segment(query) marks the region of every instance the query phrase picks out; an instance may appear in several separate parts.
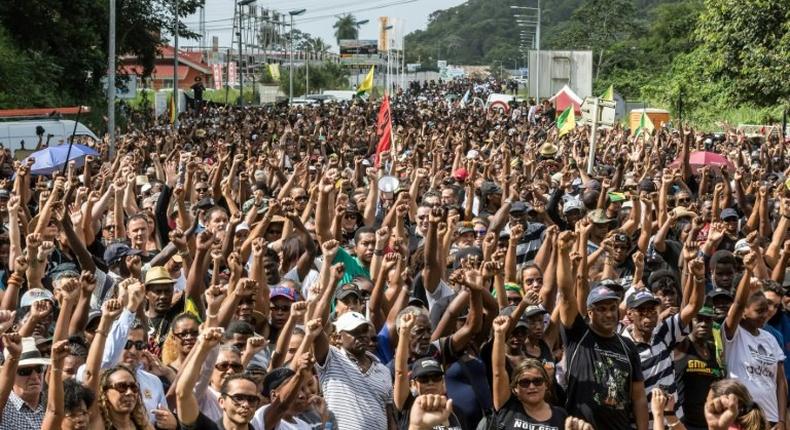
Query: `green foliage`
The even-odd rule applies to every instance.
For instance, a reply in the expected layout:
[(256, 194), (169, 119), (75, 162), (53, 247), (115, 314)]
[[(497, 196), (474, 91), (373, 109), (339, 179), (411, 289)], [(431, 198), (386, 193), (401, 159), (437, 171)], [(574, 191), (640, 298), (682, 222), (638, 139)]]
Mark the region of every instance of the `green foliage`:
[[(106, 74), (107, 60), (109, 10), (107, 0), (3, 0), (0, 4), (0, 25), (6, 29), (14, 59), (6, 58), (2, 60), (32, 65), (36, 70), (20, 69), (35, 75), (48, 75), (49, 71), (59, 71), (50, 81), (49, 88), (42, 88), (48, 94), (26, 100), (24, 95), (16, 94), (10, 97), (22, 103), (31, 103), (35, 106), (46, 106), (52, 103), (65, 104), (88, 104), (103, 103), (101, 79)], [(140, 0), (128, 1), (118, 0), (116, 7), (116, 52), (120, 55), (131, 54), (139, 57), (147, 74), (152, 71), (157, 51), (166, 41), (161, 32), (173, 28), (174, 0)], [(195, 12), (204, 0), (179, 0), (179, 16), (183, 18)], [(180, 24), (180, 33), (182, 38), (197, 37), (185, 25)], [(28, 92), (29, 88), (16, 86), (13, 91)]]
[[(321, 90), (326, 89), (349, 89), (348, 77), (348, 73), (346, 69), (340, 65), (330, 62), (325, 62), (319, 66), (315, 66), (311, 65), (309, 69), (309, 91), (312, 93), (317, 93)], [(305, 94), (305, 87), (306, 67), (294, 67), (293, 92), (295, 98)], [(289, 68), (285, 65), (281, 69), (280, 89), (286, 94), (289, 94)]]
[(705, 0), (705, 10), (699, 20), (695, 35), (701, 42), (701, 54), (706, 56), (708, 60), (705, 77), (712, 79), (730, 81), (732, 85), (733, 99), (740, 102), (749, 102), (764, 106), (790, 97), (790, 12), (787, 0)]
[(49, 59), (36, 52), (25, 54), (15, 46), (5, 30), (0, 26), (0, 58), (4, 59), (0, 63), (0, 108), (10, 108), (24, 106), (34, 106), (56, 105), (61, 102), (52, 89), (54, 83), (61, 70)]
[(357, 19), (351, 14), (346, 14), (339, 17), (333, 26), (335, 29), (335, 35), (338, 45), (341, 39), (357, 39), (359, 31), (358, 30)]

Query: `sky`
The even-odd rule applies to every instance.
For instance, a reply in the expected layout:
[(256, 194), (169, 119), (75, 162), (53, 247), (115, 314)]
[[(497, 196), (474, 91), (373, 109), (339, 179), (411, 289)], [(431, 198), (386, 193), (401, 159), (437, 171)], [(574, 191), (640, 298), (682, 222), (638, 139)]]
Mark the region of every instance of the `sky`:
[[(462, 4), (466, 0), (257, 0), (256, 5), (286, 13), (290, 10), (308, 9), (300, 18), (305, 21), (294, 18), (294, 28), (318, 36), (331, 45), (330, 51), (337, 52), (337, 44), (332, 26), (340, 14), (351, 13), (360, 21), (367, 19), (371, 21), (360, 27), (359, 39), (378, 39), (378, 17), (385, 16), (402, 20), (405, 34), (427, 26), (428, 15), (435, 10), (444, 9)], [(229, 46), (232, 40), (232, 32), (234, 0), (206, 0), (206, 39), (209, 46), (213, 36), (218, 36), (220, 48)], [(185, 23), (194, 31), (198, 30), (199, 15), (196, 14), (185, 19)], [(197, 46), (200, 41), (180, 40), (180, 46)]]

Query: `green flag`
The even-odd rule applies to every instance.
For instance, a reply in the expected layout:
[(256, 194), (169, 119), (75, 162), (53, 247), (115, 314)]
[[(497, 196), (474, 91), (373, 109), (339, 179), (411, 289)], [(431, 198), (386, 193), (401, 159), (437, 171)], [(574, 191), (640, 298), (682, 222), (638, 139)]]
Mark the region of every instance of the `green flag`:
[(575, 119), (575, 115), (573, 111), (573, 106), (571, 105), (563, 111), (557, 119), (556, 124), (559, 131), (559, 135), (560, 137), (575, 129), (576, 124)]
[(640, 119), (639, 126), (636, 131), (636, 137), (638, 137), (644, 132), (649, 133), (653, 131), (655, 127), (650, 118), (646, 114), (646, 110), (643, 110)]
[(610, 85), (606, 91), (601, 97), (602, 100), (607, 101), (613, 101), (614, 99), (613, 85)]

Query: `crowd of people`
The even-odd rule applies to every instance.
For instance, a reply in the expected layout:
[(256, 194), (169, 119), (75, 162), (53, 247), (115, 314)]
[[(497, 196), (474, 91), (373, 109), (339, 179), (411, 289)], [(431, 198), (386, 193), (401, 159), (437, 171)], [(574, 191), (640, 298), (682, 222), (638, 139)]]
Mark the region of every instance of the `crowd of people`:
[[(589, 154), (590, 128), (580, 126), (565, 135), (558, 133), (551, 104), (522, 103), (505, 112), (459, 101), (471, 86), (481, 98), (499, 84), (459, 81), (415, 84), (391, 98), (393, 129), (390, 148), (378, 148), (377, 115), (381, 100), (301, 106), (204, 106), (180, 116), (178, 127), (150, 124), (129, 128), (111, 152), (107, 140), (92, 144), (101, 155), (70, 163), (63, 174), (32, 176), (29, 162), (4, 153), (0, 197), (0, 333), (4, 352), (0, 372), (0, 429), (240, 429), (273, 430), (674, 429), (787, 429), (789, 330), (790, 189), (787, 142), (775, 136), (754, 139), (729, 128), (714, 136), (677, 123), (637, 132), (620, 126), (598, 130), (596, 153)], [(717, 165), (690, 162), (694, 151), (710, 151), (729, 160)]]

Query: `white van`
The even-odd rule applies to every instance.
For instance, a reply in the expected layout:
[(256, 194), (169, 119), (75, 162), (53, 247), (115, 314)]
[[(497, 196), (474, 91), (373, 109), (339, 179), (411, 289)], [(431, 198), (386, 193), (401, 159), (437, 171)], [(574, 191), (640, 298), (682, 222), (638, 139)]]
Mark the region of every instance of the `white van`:
[[(30, 119), (11, 121), (0, 121), (0, 143), (3, 147), (8, 148), (13, 152), (19, 149), (23, 149), (23, 141), (25, 150), (34, 150), (39, 139), (35, 127), (40, 126), (44, 128), (44, 133), (43, 138), (45, 143), (49, 134), (53, 135), (49, 140), (50, 145), (58, 145), (62, 143), (66, 143), (74, 131), (75, 121), (71, 120), (54, 118), (42, 118), (40, 119)], [(100, 139), (87, 127), (81, 123), (77, 123), (75, 136), (87, 136), (97, 141)]]
[(325, 90), (321, 93), (324, 95), (329, 95), (334, 97), (338, 101), (349, 101), (353, 100), (354, 96), (356, 95), (356, 91), (346, 90)]

